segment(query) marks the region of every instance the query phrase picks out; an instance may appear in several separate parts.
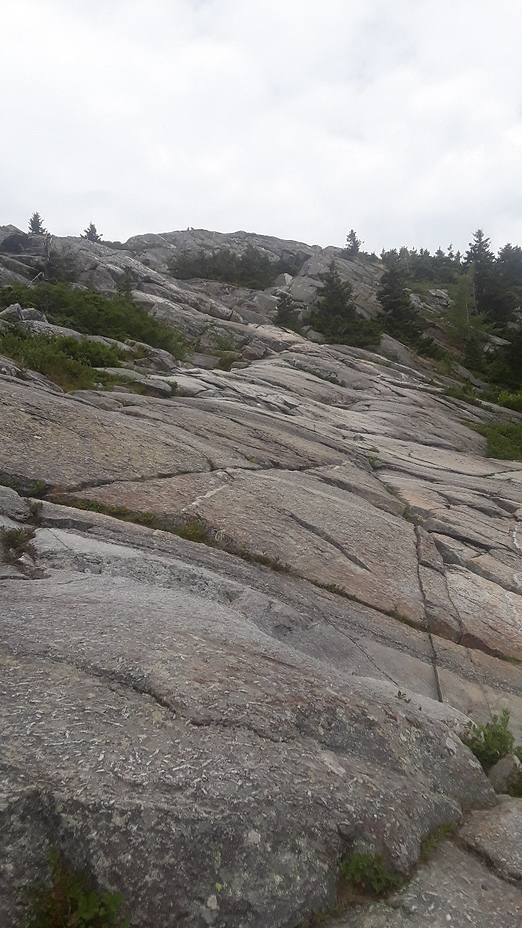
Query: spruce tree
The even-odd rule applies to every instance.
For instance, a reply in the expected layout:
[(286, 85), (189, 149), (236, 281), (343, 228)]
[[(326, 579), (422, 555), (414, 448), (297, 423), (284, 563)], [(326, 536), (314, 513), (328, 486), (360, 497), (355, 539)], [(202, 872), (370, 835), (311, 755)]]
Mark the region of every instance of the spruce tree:
[(326, 273), (319, 275), (323, 286), (318, 298), (311, 311), (310, 318), (311, 325), (324, 336), (328, 342), (352, 345), (358, 347), (377, 346), (380, 340), (381, 330), (379, 324), (372, 320), (366, 320), (358, 314), (353, 297), (353, 291), (349, 282), (343, 282), (333, 260)]
[(97, 231), (96, 226), (91, 221), (89, 225), (84, 231), (84, 235), (80, 236), (92, 242), (101, 242), (101, 235)]
[(344, 252), (344, 256), (349, 257), (353, 257), (359, 254), (360, 250), (360, 246), (364, 243), (357, 236), (354, 230), (352, 228), (347, 236), (346, 241)]
[(405, 266), (397, 259), (383, 275), (377, 295), (382, 307), (382, 318), (384, 331), (392, 336), (413, 346), (418, 345), (422, 336), (423, 328), (421, 318), (411, 301), (409, 291), (406, 287), (408, 276), (408, 272)]
[(34, 211), (29, 221), (29, 225), (28, 230), (30, 234), (37, 234), (42, 235), (46, 234), (46, 230), (43, 226), (43, 223), (39, 213)]

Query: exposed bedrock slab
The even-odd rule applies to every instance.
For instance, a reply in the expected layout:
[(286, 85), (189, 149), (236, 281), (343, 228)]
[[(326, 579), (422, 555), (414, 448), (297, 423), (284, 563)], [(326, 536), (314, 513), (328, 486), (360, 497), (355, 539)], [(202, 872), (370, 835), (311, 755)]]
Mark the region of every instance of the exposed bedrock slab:
[(438, 849), (429, 863), (421, 868), (407, 887), (399, 893), (395, 893), (389, 901), (368, 906), (358, 907), (341, 918), (330, 922), (330, 928), (432, 928), (471, 928), (519, 928), (522, 909), (522, 891), (518, 887), (510, 885), (490, 871), (488, 867), (472, 855), (461, 850), (449, 842)]
[[(175, 583), (176, 565), (171, 560), (59, 529), (38, 529), (35, 543), (49, 574), (45, 580), (2, 583), (1, 693), (5, 844), (10, 866), (1, 868), (11, 888), (2, 887), (5, 912), (16, 911), (12, 893), (27, 877), (23, 867), (29, 838), (33, 843), (31, 873), (43, 866), (47, 844), (57, 845), (78, 865), (90, 870), (105, 888), (123, 891), (137, 928), (169, 926), (184, 913), (188, 925), (225, 927), (237, 923), (262, 927), (295, 923), (315, 906), (329, 903), (335, 894), (337, 856), (346, 840), (355, 847), (376, 846), (400, 868), (407, 868), (418, 856), (420, 840), (442, 821), (459, 819), (461, 807), (493, 802), (491, 790), (475, 759), (452, 732), (449, 722), (466, 723), (449, 707), (431, 717), (429, 700), (402, 702), (391, 687), (348, 676), (261, 631), (207, 573), (192, 570), (192, 582)], [(59, 549), (63, 548), (67, 569), (60, 568)], [(127, 560), (127, 575), (118, 575)]]
[(148, 475), (210, 469), (208, 461), (202, 451), (190, 447), (181, 437), (179, 430), (165, 426), (161, 434), (147, 421), (136, 422), (117, 413), (109, 414), (64, 396), (59, 396), (17, 385), (4, 385), (0, 395), (0, 423), (2, 434), (9, 438), (0, 444), (0, 472), (29, 480), (41, 480), (66, 487), (113, 480), (117, 474), (119, 479), (130, 479)]
[(233, 542), (235, 546), (269, 556), (289, 565), (298, 574), (319, 583), (344, 588), (347, 594), (384, 611), (396, 611), (421, 624), (425, 617), (422, 595), (417, 574), (416, 538), (413, 525), (373, 506), (365, 500), (336, 486), (330, 486), (308, 474), (282, 471), (212, 473), (206, 479), (202, 475), (144, 484), (119, 484), (83, 493), (111, 505), (123, 505), (133, 509), (177, 516), (181, 513), (202, 519)]
[(483, 857), (500, 876), (512, 882), (518, 882), (522, 888), (522, 847), (520, 838), (522, 834), (522, 800), (504, 796), (499, 804), (494, 810), (473, 812), (459, 834), (461, 839), (478, 854)]
[(462, 628), (461, 644), (471, 647), (478, 646), (491, 652), (503, 654), (518, 659), (522, 659), (522, 596), (503, 589), (496, 584), (461, 567), (450, 566), (446, 572), (449, 594), (458, 612)]

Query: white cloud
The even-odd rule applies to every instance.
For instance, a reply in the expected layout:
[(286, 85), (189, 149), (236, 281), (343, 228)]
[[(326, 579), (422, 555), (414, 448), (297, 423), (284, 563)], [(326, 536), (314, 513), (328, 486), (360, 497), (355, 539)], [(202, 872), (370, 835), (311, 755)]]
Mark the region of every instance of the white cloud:
[(3, 11), (4, 35), (11, 35), (0, 60), (2, 145), (0, 167), (4, 181), (0, 202), (0, 221), (24, 225), (35, 208), (56, 234), (78, 233), (92, 219), (108, 239), (197, 225), (227, 231), (242, 228), (324, 244), (342, 244), (349, 228), (355, 227), (370, 249), (402, 245), (466, 247), (476, 226), (483, 226), (497, 248), (508, 240), (522, 242), (519, 187), (521, 131), (521, 60), (518, 49), (522, 12), (511, 0), (437, 0), (298, 0), (75, 0), (20, 0)]

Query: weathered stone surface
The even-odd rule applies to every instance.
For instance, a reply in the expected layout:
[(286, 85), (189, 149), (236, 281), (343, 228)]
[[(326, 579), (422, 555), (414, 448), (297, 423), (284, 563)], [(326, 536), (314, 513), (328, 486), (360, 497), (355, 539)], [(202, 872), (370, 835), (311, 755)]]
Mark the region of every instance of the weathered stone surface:
[(516, 755), (509, 754), (499, 760), (489, 771), (488, 778), (491, 784), (497, 793), (507, 793), (513, 785), (522, 771), (522, 764)]
[[(231, 237), (191, 230), (136, 238), (122, 251), (70, 238), (55, 243), (77, 261), (80, 285), (99, 285), (109, 293), (131, 279), (135, 297), (148, 311), (199, 340), (199, 352), (180, 367), (168, 353), (152, 350), (126, 374), (162, 391), (165, 397), (88, 390), (64, 396), (41, 377), (7, 361), (0, 363), (0, 478), (28, 494), (41, 480), (69, 505), (28, 505), (10, 490), (0, 492), (0, 521), (7, 527), (34, 527), (33, 552), (0, 566), (0, 704), (3, 717), (0, 895), (0, 924), (16, 923), (16, 888), (43, 873), (48, 843), (54, 843), (104, 888), (123, 891), (138, 928), (168, 928), (175, 922), (220, 928), (289, 928), (335, 899), (338, 854), (346, 850), (378, 850), (403, 871), (417, 860), (421, 841), (443, 821), (459, 821), (463, 809), (497, 801), (475, 758), (459, 741), (470, 718), (482, 724), (506, 706), (517, 741), (522, 740), (522, 672), (513, 659), (521, 656), (522, 464), (484, 459), (485, 438), (462, 423), (501, 421), (512, 412), (471, 406), (442, 394), (426, 364), (404, 349), (394, 361), (361, 349), (318, 345), (271, 325), (277, 296), (213, 282), (174, 280), (165, 273), (179, 248), (260, 247), (273, 261), (293, 256), (305, 266), (281, 287), (310, 301), (332, 256), (355, 289), (358, 308), (374, 316), (377, 267), (330, 250), (235, 232)], [(518, 901), (468, 853), (446, 845), (395, 902), (351, 912), (347, 918), (382, 918), (360, 924), (421, 925), (449, 915), (454, 923), (509, 927)], [(210, 547), (184, 541), (175, 535), (73, 507), (90, 501), (174, 528), (183, 520), (199, 520)], [(33, 279), (44, 242), (32, 241), (18, 256), (0, 254), (1, 279)], [(230, 348), (259, 359), (230, 371), (211, 369)], [(488, 909), (486, 884), (499, 895)], [(168, 397), (173, 381), (185, 395)]]
[(428, 925), (438, 928), (449, 926), (460, 928), (518, 928), (522, 909), (522, 893), (519, 888), (508, 884), (494, 874), (480, 861), (448, 843), (438, 849), (430, 863), (420, 869), (406, 889), (393, 895), (389, 902), (383, 902), (368, 906), (359, 907), (341, 918), (330, 922), (331, 928), (409, 928), (424, 928)]
[(517, 659), (522, 659), (522, 597), (504, 589), (492, 582), (457, 566), (450, 566), (446, 573), (449, 593), (458, 613), (462, 626), (462, 644), (473, 647), (479, 643), (482, 648), (493, 653), (507, 654)]
[(459, 834), (462, 841), (487, 861), (501, 877), (512, 882), (517, 881), (522, 884), (522, 848), (520, 837), (522, 830), (522, 800), (503, 796), (501, 803), (490, 811), (479, 811), (473, 812)]
[[(490, 788), (476, 761), (444, 724), (430, 720), (429, 701), (404, 703), (393, 692), (346, 675), (261, 632), (233, 602), (243, 590), (206, 571), (180, 565), (174, 560), (67, 529), (36, 529), (35, 548), (47, 577), (32, 583), (34, 596), (13, 580), (4, 585), (2, 626), (3, 770), (24, 770), (25, 788), (37, 793), (37, 807), (30, 813), (32, 830), (40, 833), (41, 862), (48, 843), (58, 844), (76, 864), (86, 866), (106, 886), (124, 891), (136, 925), (170, 926), (174, 912), (187, 911), (193, 925), (203, 925), (217, 881), (222, 887), (217, 908), (210, 907), (213, 925), (224, 926), (242, 917), (246, 925), (267, 925), (267, 912), (274, 911), (274, 925), (299, 916), (334, 892), (335, 858), (340, 849), (338, 822), (349, 823), (355, 843), (373, 841), (404, 868), (416, 859), (420, 840), (442, 820), (459, 818), (461, 806), (491, 802)], [(16, 829), (9, 842), (9, 855), (20, 868), (27, 836)], [(19, 789), (10, 789), (8, 803), (22, 802)], [(273, 897), (274, 873), (281, 877), (277, 900)], [(178, 541), (188, 556), (192, 545)], [(145, 867), (148, 889), (142, 892)], [(124, 863), (132, 858), (132, 875)]]

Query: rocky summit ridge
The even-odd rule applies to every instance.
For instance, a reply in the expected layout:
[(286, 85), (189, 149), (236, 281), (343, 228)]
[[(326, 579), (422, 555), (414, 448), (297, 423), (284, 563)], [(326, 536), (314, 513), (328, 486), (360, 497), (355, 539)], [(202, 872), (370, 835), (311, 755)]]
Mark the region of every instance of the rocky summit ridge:
[[(132, 928), (295, 928), (320, 910), (338, 928), (416, 928), (441, 925), (514, 928), (522, 922), (522, 800), (498, 795), (462, 737), (506, 708), (518, 742), (522, 735), (522, 463), (485, 457), (485, 439), (472, 426), (507, 419), (508, 411), (492, 404), (471, 405), (446, 393), (447, 379), (387, 336), (378, 352), (319, 343), (273, 324), (281, 292), (309, 307), (332, 257), (353, 288), (359, 312), (375, 318), (379, 262), (267, 236), (189, 231), (135, 237), (119, 248), (75, 238), (52, 239), (52, 254), (74, 266), (74, 285), (110, 294), (125, 291), (153, 317), (182, 331), (192, 348), (185, 361), (158, 347), (117, 344), (129, 353), (123, 384), (64, 392), (45, 376), (0, 356), (0, 524), (3, 528), (4, 559), (0, 566), (0, 711), (2, 715), (0, 889), (0, 926), (16, 925), (23, 912), (23, 889), (45, 875), (51, 846), (104, 890), (122, 893)], [(175, 280), (168, 269), (179, 253), (225, 246), (240, 255), (249, 245), (294, 267), (263, 291), (206, 280)], [(382, 902), (358, 895), (336, 911), (340, 861), (356, 854), (374, 854), (408, 882)], [(7, 226), (0, 229), (0, 286), (39, 280), (49, 259), (49, 239)], [(88, 338), (30, 307), (15, 304), (0, 314), (0, 329)], [(427, 857), (426, 844), (453, 826), (456, 830)]]

